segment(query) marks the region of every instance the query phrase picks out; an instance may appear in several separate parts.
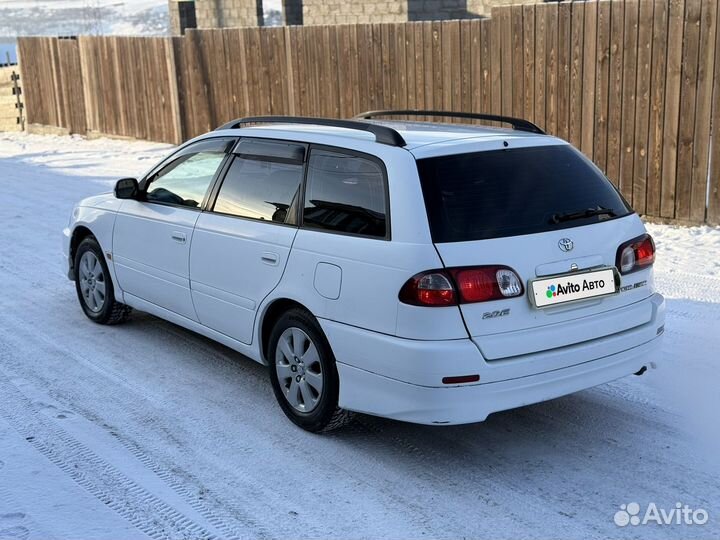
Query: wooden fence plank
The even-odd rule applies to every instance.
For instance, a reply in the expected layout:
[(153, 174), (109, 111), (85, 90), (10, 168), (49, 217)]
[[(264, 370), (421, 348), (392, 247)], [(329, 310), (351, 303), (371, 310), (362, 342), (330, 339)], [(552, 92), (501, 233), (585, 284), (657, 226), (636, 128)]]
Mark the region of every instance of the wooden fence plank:
[(524, 113), (524, 100), (525, 96), (524, 85), (524, 56), (523, 52), (524, 48), (523, 23), (523, 6), (518, 4), (510, 7), (511, 54), (512, 60), (512, 74), (513, 84), (512, 107), (512, 115), (516, 117), (523, 117)]
[(424, 108), (426, 99), (425, 94), (425, 79), (426, 81), (424, 58), (424, 36), (423, 32), (424, 26), (422, 22), (414, 23), (414, 57), (416, 70), (415, 79), (415, 108), (420, 109)]
[(596, 78), (597, 16), (598, 2), (589, 2), (585, 4), (584, 39), (583, 66), (582, 109), (582, 125), (581, 150), (588, 158), (593, 159), (594, 145), (595, 88)]
[(433, 61), (433, 42), (435, 38), (433, 30), (432, 23), (428, 22), (422, 22), (423, 36), (423, 54), (424, 76), (424, 95), (425, 97), (422, 109), (433, 109), (434, 105), (434, 73), (435, 73)]
[[(408, 85), (407, 46), (406, 32), (411, 30), (404, 24), (395, 24), (396, 37), (395, 54), (396, 60), (395, 65), (396, 81), (397, 89), (396, 106), (401, 109), (408, 109), (408, 96), (409, 92)], [(343, 68), (339, 67), (340, 71)]]
[(633, 158), (635, 127), (636, 78), (637, 70), (637, 43), (639, 4), (634, 1), (627, 1), (625, 5), (624, 50), (623, 84), (621, 138), (620, 172), (619, 183), (619, 188), (627, 200), (632, 204)]
[(106, 101), (105, 106), (106, 111), (117, 111), (117, 113), (108, 115), (107, 130), (102, 132), (119, 134), (123, 136), (137, 136), (136, 124), (137, 114), (130, 114), (129, 104), (126, 99), (130, 94), (130, 89), (135, 87), (134, 73), (128, 70), (125, 61), (131, 55), (132, 39), (122, 40), (112, 36), (107, 43), (108, 48), (112, 55), (111, 60), (114, 71), (114, 78), (108, 78), (105, 90)]
[(461, 44), (461, 37), (460, 20), (456, 21), (449, 21), (444, 24), (444, 32), (449, 29), (450, 33), (449, 43), (451, 62), (450, 78), (451, 84), (451, 110), (456, 111), (462, 111), (462, 64), (460, 44)]
[(686, 11), (684, 25), (684, 34), (682, 68), (680, 108), (680, 119), (678, 137), (677, 183), (676, 194), (675, 217), (684, 220), (689, 220), (690, 218), (694, 136), (695, 130), (699, 54), (701, 5), (700, 0), (688, 0), (686, 4)]
[(609, 79), (610, 75), (610, 51), (611, 7), (610, 1), (602, 1), (598, 4), (597, 27), (597, 45), (596, 54), (597, 60), (595, 90), (595, 110), (594, 141), (593, 160), (602, 170), (606, 170), (607, 166), (608, 122)]
[(188, 89), (188, 83), (186, 79), (187, 74), (184, 44), (184, 39), (179, 37), (172, 37), (171, 41), (176, 69), (176, 85), (178, 100), (180, 132), (182, 133), (182, 139), (184, 141), (190, 131), (188, 124), (188, 119), (191, 115), (190, 110), (191, 105), (188, 101), (186, 97)]
[(715, 57), (718, 53), (715, 47), (717, 23), (717, 0), (703, 0), (702, 5), (700, 33), (700, 55), (697, 74), (696, 112), (695, 130), (693, 140), (692, 175), (690, 205), (690, 220), (697, 222), (703, 222), (706, 217), (706, 202), (708, 183), (708, 163), (709, 157), (712, 102), (712, 92)]
[(385, 109), (393, 108), (392, 105), (394, 101), (393, 94), (395, 91), (391, 81), (393, 72), (393, 68), (391, 64), (392, 60), (391, 43), (393, 41), (394, 33), (391, 37), (392, 25), (388, 24), (384, 24), (379, 26), (381, 33), (382, 83), (382, 108)]
[(432, 48), (433, 68), (433, 73), (431, 74), (433, 78), (433, 108), (440, 111), (444, 106), (445, 100), (443, 70), (442, 41), (442, 22), (431, 22), (432, 33), (431, 44)]
[(522, 6), (523, 12), (523, 86), (524, 93), (523, 98), (522, 116), (533, 123), (535, 119), (535, 75), (534, 71), (535, 51), (535, 6), (528, 4)]
[(489, 21), (488, 27), (491, 29), (490, 36), (490, 54), (491, 60), (490, 67), (491, 103), (490, 112), (497, 114), (502, 114), (502, 96), (503, 92), (501, 72), (502, 59), (501, 50), (501, 42), (502, 44), (501, 31), (497, 19), (493, 19)]
[(535, 100), (534, 111), (535, 124), (544, 130), (546, 125), (546, 109), (547, 105), (546, 86), (547, 81), (546, 76), (547, 69), (546, 65), (547, 55), (547, 46), (546, 42), (547, 38), (546, 21), (544, 10), (546, 6), (537, 5), (535, 11), (535, 66), (534, 75), (535, 83), (534, 96)]
[(406, 98), (406, 105), (408, 109), (417, 109), (417, 77), (418, 69), (416, 65), (416, 55), (415, 44), (416, 32), (415, 30), (418, 25), (415, 22), (404, 27), (405, 72)]
[[(353, 101), (353, 93), (354, 81), (358, 80), (357, 75), (357, 71), (353, 69), (353, 56), (357, 57), (351, 48), (350, 37), (352, 27), (348, 26), (340, 26), (336, 28), (337, 52), (338, 56), (336, 60), (337, 79), (339, 104), (339, 116), (344, 118), (351, 117), (361, 111), (354, 112)], [(338, 69), (337, 62), (342, 62), (346, 69)]]
[(667, 50), (668, 6), (666, 2), (655, 3), (653, 22), (653, 40), (652, 51), (650, 108), (648, 152), (648, 162), (646, 208), (646, 213), (655, 216), (660, 216), (660, 202), (662, 178), (663, 124), (664, 120)]
[(493, 73), (492, 62), (494, 62), (494, 58), (491, 53), (492, 43), (492, 21), (487, 19), (480, 22), (481, 30), (481, 52), (482, 64), (481, 68), (482, 78), (481, 103), (481, 112), (493, 112), (493, 100), (492, 91), (493, 85), (492, 81)]
[(459, 71), (459, 55), (453, 55), (458, 52), (459, 45), (455, 45), (459, 38), (459, 27), (455, 21), (441, 23), (441, 40), (440, 44), (441, 48), (442, 68), (442, 109), (450, 111), (454, 110), (457, 102), (459, 101), (458, 96), (459, 85), (456, 76)]
[(482, 112), (482, 97), (483, 75), (482, 46), (482, 27), (480, 21), (471, 21), (470, 25), (471, 33), (471, 83), (472, 87), (471, 92), (471, 97), (472, 101), (470, 110), (476, 112)]
[[(80, 36), (78, 39), (78, 50), (82, 80), (83, 98), (85, 110), (86, 122), (86, 130), (90, 132), (97, 123), (97, 108), (93, 106), (94, 102), (90, 82), (94, 78), (89, 74), (94, 74), (96, 63), (95, 56), (89, 47), (88, 36)], [(177, 117), (179, 122), (181, 112), (177, 111)]]
[(67, 128), (67, 112), (64, 105), (64, 95), (62, 91), (63, 77), (60, 66), (59, 53), (58, 49), (59, 45), (59, 40), (51, 40), (49, 43), (51, 63), (51, 78), (53, 91), (52, 95), (55, 103), (55, 113), (57, 125)]
[(583, 75), (584, 39), (585, 3), (573, 2), (571, 15), (572, 19), (571, 25), (570, 80), (569, 119), (568, 133), (569, 141), (580, 149), (582, 141), (582, 114), (583, 92)]
[(664, 139), (662, 177), (661, 210), (660, 217), (675, 218), (678, 145), (682, 64), (685, 0), (669, 0), (669, 19), (667, 57), (666, 102), (663, 135)]
[(557, 135), (561, 138), (567, 140), (569, 136), (570, 87), (571, 52), (572, 38), (571, 40), (572, 20), (571, 2), (561, 2), (558, 6), (558, 64), (557, 117)]
[(634, 159), (632, 183), (633, 194), (632, 199), (634, 209), (641, 214), (646, 214), (646, 187), (647, 183), (649, 123), (651, 63), (652, 57), (653, 2), (640, 1), (639, 17), (636, 96), (635, 132), (634, 139)]
[(548, 133), (555, 135), (557, 132), (557, 123), (558, 94), (557, 96), (558, 76), (558, 8), (556, 3), (549, 3), (542, 7), (545, 14), (545, 28), (547, 35), (546, 40), (546, 94), (545, 127)]
[(472, 111), (472, 59), (474, 51), (472, 40), (471, 20), (464, 20), (459, 23), (460, 29), (460, 38), (458, 41), (459, 51), (458, 51), (460, 59), (458, 63), (460, 71), (459, 79), (460, 85), (460, 101), (457, 110), (464, 111)]
[[(336, 118), (341, 117), (340, 100), (340, 90), (338, 77), (339, 65), (337, 43), (337, 26), (333, 25), (324, 26), (323, 39), (323, 43), (325, 50), (325, 60), (324, 64), (325, 74), (325, 84), (321, 87), (330, 92), (327, 101), (326, 116)], [(275, 29), (266, 29), (266, 31), (275, 31)], [(280, 91), (280, 87), (276, 90)]]

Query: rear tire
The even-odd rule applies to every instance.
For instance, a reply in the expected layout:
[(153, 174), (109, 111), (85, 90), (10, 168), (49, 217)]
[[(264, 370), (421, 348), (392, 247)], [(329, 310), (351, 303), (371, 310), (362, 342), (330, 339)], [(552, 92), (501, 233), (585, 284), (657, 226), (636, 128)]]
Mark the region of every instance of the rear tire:
[(99, 244), (93, 236), (89, 236), (80, 243), (76, 251), (74, 261), (74, 273), (77, 296), (85, 315), (91, 320), (99, 324), (111, 325), (125, 322), (131, 313), (132, 308), (115, 300), (114, 289), (107, 264)]
[(270, 335), (268, 350), (268, 357), (270, 381), (278, 403), (287, 417), (299, 427), (314, 433), (327, 432), (341, 428), (351, 420), (351, 413), (338, 407), (339, 381), (335, 359), (328, 342), (316, 320), (311, 314), (301, 308), (294, 308), (282, 315), (276, 323)]

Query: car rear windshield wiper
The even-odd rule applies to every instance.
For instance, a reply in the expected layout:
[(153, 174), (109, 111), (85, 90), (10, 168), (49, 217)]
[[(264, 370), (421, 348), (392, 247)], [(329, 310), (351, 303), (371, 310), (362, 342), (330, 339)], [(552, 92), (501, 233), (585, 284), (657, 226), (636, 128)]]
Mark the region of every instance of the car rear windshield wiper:
[(590, 217), (605, 215), (612, 217), (617, 216), (616, 212), (608, 208), (600, 207), (599, 206), (595, 208), (590, 208), (576, 212), (566, 213), (557, 213), (552, 216), (549, 223), (555, 224), (568, 221)]

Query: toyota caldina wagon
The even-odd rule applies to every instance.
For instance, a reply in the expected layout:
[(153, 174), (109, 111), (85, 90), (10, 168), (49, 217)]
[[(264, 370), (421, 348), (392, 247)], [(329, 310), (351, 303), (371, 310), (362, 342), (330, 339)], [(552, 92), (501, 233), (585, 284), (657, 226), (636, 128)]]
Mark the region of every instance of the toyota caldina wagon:
[[(91, 320), (105, 325), (125, 321), (132, 308), (145, 311), (221, 342), (268, 367), (270, 382), (284, 414), (304, 429), (320, 432), (341, 426), (353, 411), (424, 424), (458, 424), (482, 421), (493, 412), (546, 400), (656, 367), (657, 350), (664, 327), (664, 298), (654, 290), (652, 271), (655, 248), (640, 219), (598, 169), (568, 143), (548, 135), (529, 122), (505, 117), (425, 111), (384, 111), (349, 120), (261, 116), (237, 120), (182, 145), (140, 179), (119, 179), (114, 193), (84, 199), (75, 207), (63, 241), (69, 278), (74, 280), (82, 309)], [(508, 123), (512, 129), (460, 124), (376, 120), (390, 116), (460, 116)]]

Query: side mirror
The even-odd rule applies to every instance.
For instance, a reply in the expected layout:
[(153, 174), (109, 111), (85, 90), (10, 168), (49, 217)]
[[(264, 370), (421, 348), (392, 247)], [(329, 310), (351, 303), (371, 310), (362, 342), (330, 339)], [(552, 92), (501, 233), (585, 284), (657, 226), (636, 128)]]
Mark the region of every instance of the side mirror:
[(117, 199), (137, 199), (139, 192), (138, 180), (134, 178), (124, 178), (117, 181), (114, 192)]

